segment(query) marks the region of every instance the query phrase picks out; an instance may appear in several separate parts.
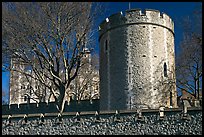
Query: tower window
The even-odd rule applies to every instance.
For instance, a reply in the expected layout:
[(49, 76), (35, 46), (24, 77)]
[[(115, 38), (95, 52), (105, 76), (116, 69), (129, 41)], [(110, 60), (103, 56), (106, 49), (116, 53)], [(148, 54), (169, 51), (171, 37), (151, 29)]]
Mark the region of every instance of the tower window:
[(131, 68), (129, 66), (128, 70), (129, 72), (128, 73), (129, 83), (131, 83)]
[(24, 96), (24, 101), (27, 101), (27, 96)]
[(95, 89), (98, 90), (99, 88), (97, 85)]
[(170, 106), (173, 106), (172, 96), (172, 92), (170, 92)]
[(167, 77), (167, 66), (165, 62), (164, 65), (164, 77)]

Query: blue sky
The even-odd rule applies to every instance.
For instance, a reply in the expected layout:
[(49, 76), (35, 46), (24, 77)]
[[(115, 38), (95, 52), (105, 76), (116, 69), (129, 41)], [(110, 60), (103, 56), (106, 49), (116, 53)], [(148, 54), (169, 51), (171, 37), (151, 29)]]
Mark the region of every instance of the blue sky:
[[(193, 12), (201, 3), (202, 2), (130, 2), (130, 5), (131, 9), (137, 8), (141, 8), (142, 10), (147, 9), (155, 9), (165, 13), (171, 17), (173, 19), (175, 27), (175, 52), (178, 53), (179, 49), (178, 47), (179, 43), (182, 39), (183, 34), (182, 33), (182, 28), (180, 27), (180, 23), (182, 18), (188, 16), (192, 17), (191, 16)], [(128, 10), (129, 8), (129, 2), (102, 2), (102, 5), (103, 3), (105, 9), (104, 10), (106, 11), (104, 15), (97, 20), (97, 24), (99, 25), (106, 17), (108, 17), (113, 14), (122, 11)], [(4, 89), (8, 94), (9, 88), (9, 73), (2, 72), (2, 89)], [(97, 44), (97, 48), (96, 49), (98, 53), (98, 42)], [(97, 34), (96, 37), (98, 36)]]
[[(182, 35), (181, 20), (182, 18), (188, 16), (192, 17), (191, 16), (196, 7), (197, 7), (202, 3), (200, 2), (130, 2), (130, 5), (131, 9), (139, 8), (143, 10), (146, 9), (153, 9), (158, 10), (161, 12), (163, 12), (170, 16), (174, 22), (175, 28), (175, 44), (176, 52), (178, 52), (179, 51), (178, 46), (180, 40), (181, 42), (182, 37), (183, 33)], [(107, 17), (115, 13), (117, 13), (121, 11), (124, 11), (129, 9), (129, 2), (103, 2), (103, 3), (106, 8), (106, 12), (105, 17), (102, 18), (98, 21), (101, 22)]]

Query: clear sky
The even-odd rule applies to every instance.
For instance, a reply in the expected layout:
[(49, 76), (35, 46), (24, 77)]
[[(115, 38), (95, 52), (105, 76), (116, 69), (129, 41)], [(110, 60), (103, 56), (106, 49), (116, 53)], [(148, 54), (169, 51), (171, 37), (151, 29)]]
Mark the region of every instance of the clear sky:
[[(187, 16), (191, 17), (191, 16), (193, 12), (201, 3), (202, 2), (130, 2), (130, 7), (131, 9), (140, 8), (143, 10), (146, 9), (155, 9), (165, 13), (171, 17), (174, 22), (175, 29), (174, 27), (175, 33), (175, 52), (178, 53), (179, 49), (178, 47), (179, 43), (182, 39), (183, 33), (182, 35), (181, 22), (182, 18)], [(124, 11), (129, 9), (129, 2), (102, 2), (102, 3), (104, 6), (105, 13), (97, 22), (98, 25), (107, 17), (115, 13), (117, 13), (121, 11)], [(9, 88), (9, 73), (2, 72), (2, 89), (4, 89), (8, 94)], [(98, 44), (96, 49), (97, 51), (98, 53)], [(7, 93), (7, 97), (8, 99), (8, 95)]]

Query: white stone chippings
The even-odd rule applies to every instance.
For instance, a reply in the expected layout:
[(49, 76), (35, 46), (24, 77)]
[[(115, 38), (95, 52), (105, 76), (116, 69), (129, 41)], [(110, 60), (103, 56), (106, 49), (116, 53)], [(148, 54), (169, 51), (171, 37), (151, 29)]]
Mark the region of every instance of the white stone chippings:
[[(165, 56), (165, 61), (164, 62), (166, 62), (167, 66), (167, 77), (168, 75), (168, 69), (169, 65), (168, 56), (167, 43), (167, 30), (165, 29), (163, 29), (164, 37), (164, 42)], [(166, 26), (166, 21), (164, 21), (164, 25)], [(166, 79), (165, 76), (164, 79)], [(164, 64), (165, 63), (163, 63), (163, 64)], [(166, 92), (166, 91), (165, 90), (165, 92)]]
[[(107, 66), (104, 70), (105, 77), (108, 79), (107, 82), (102, 89), (107, 89), (108, 95), (103, 98), (100, 98), (102, 103), (104, 102), (108, 103), (108, 109), (121, 106), (125, 101), (126, 103), (121, 109), (131, 108), (133, 104), (135, 108), (139, 107), (138, 105), (144, 106), (148, 106), (151, 108), (157, 108), (168, 100), (160, 97), (165, 96), (165, 92), (162, 90), (166, 87), (160, 86), (160, 81), (164, 81), (164, 77), (163, 73), (164, 69), (163, 66), (165, 61), (167, 65), (167, 69), (174, 67), (173, 65), (175, 65), (172, 61), (172, 57), (169, 52), (174, 52), (169, 50), (174, 46), (173, 40), (174, 42), (174, 37), (172, 37), (174, 32), (173, 27), (169, 22), (169, 17), (164, 15), (161, 19), (159, 12), (154, 10), (147, 10), (145, 15), (138, 14), (142, 10), (131, 10), (131, 12), (127, 12), (121, 18), (121, 14), (112, 16), (109, 17), (109, 23), (103, 23), (101, 28), (99, 41), (103, 41), (102, 37), (108, 37), (110, 42), (110, 50), (108, 54), (109, 57), (107, 62), (102, 59), (100, 60)], [(119, 97), (124, 97), (123, 103), (118, 102)], [(99, 69), (103, 72), (103, 66)], [(122, 75), (118, 75), (116, 72), (120, 73)], [(128, 81), (127, 85), (123, 83)], [(102, 83), (107, 81), (103, 81), (99, 81)], [(107, 69), (107, 75), (105, 70)], [(124, 108), (125, 105), (128, 108)], [(102, 90), (99, 92), (103, 92)]]
[(150, 80), (151, 88), (150, 92), (152, 97), (151, 102), (151, 104), (154, 104), (155, 99), (154, 101), (155, 96), (154, 98), (155, 94), (155, 93), (153, 89), (153, 80), (154, 82), (153, 73), (153, 65), (152, 56), (153, 56), (152, 52), (153, 48), (152, 50), (153, 46), (152, 35), (152, 25), (150, 25), (148, 26), (149, 32), (149, 44), (148, 42), (149, 47), (149, 51), (150, 65)]
[[(127, 39), (127, 44), (125, 44), (129, 47), (127, 48), (128, 50), (128, 54), (127, 52), (128, 56), (128, 67), (127, 71), (128, 85), (128, 90), (126, 91), (127, 97), (126, 102), (128, 102), (127, 104), (127, 108), (132, 109), (132, 105), (133, 101), (131, 100), (135, 97), (134, 96), (132, 89), (132, 74), (133, 76), (132, 71), (131, 51), (132, 43), (131, 45), (130, 35), (128, 41)], [(128, 27), (127, 32), (128, 33), (129, 33), (128, 35), (132, 34), (131, 27)]]
[[(167, 33), (166, 35), (167, 32), (166, 31), (168, 30), (164, 29), (163, 28), (164, 36), (164, 40), (165, 54), (165, 61), (167, 64), (167, 69), (168, 67), (168, 57), (167, 44)], [(164, 21), (164, 25), (166, 26), (166, 21)]]

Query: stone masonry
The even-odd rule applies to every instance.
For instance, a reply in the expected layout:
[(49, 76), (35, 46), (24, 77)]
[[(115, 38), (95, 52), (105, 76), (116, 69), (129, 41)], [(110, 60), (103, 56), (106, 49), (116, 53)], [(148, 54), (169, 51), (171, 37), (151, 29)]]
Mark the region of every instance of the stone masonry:
[(11, 119), (11, 125), (8, 124), (7, 116), (2, 114), (2, 135), (202, 135), (202, 110), (200, 109), (188, 110), (188, 118), (182, 118), (182, 110), (176, 109), (175, 110), (165, 111), (164, 114), (164, 118), (161, 118), (158, 111), (147, 110), (142, 112), (142, 118), (138, 118), (136, 111), (122, 112), (118, 113), (120, 114), (117, 121), (115, 111), (104, 112), (100, 112), (100, 118), (97, 123), (96, 120), (95, 112), (81, 114), (78, 121), (75, 115), (77, 113), (67, 114), (63, 114), (62, 121), (60, 124), (58, 120), (57, 114), (46, 113), (44, 119), (44, 124), (40, 123), (40, 115), (38, 114), (32, 115), (28, 113), (27, 123), (23, 123), (23, 115), (17, 115)]
[(106, 110), (148, 108), (155, 109), (161, 106), (177, 108), (177, 95), (175, 81), (175, 70), (174, 35), (174, 24), (171, 18), (167, 15), (156, 10), (147, 9), (143, 12), (139, 9), (132, 9), (134, 10), (129, 10), (124, 13), (117, 13), (112, 15), (102, 22), (99, 28), (100, 56), (100, 110)]

